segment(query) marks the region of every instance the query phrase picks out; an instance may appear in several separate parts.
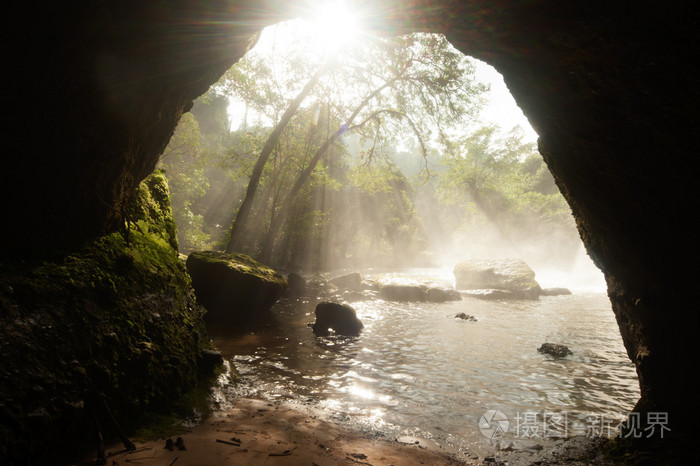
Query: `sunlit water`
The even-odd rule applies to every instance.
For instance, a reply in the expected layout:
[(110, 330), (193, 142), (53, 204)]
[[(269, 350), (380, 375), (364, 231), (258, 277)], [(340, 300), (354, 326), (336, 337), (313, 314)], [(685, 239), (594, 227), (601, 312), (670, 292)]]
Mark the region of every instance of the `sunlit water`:
[[(486, 455), (495, 448), (550, 441), (560, 435), (614, 435), (613, 427), (632, 409), (639, 396), (635, 371), (625, 352), (609, 301), (601, 284), (568, 283), (573, 295), (545, 297), (535, 301), (487, 301), (466, 297), (461, 301), (437, 304), (387, 302), (374, 298), (351, 303), (366, 327), (358, 338), (317, 338), (307, 324), (314, 322), (315, 300), (282, 300), (274, 307), (277, 321), (243, 337), (216, 339), (215, 344), (242, 375), (240, 382), (224, 387), (219, 395), (221, 404), (242, 395), (298, 402), (316, 406), (333, 419), (366, 431), (398, 438), (417, 437), (457, 452)], [(394, 274), (394, 278), (431, 280), (453, 285), (451, 270), (423, 269)], [(574, 354), (560, 360), (536, 351), (543, 342), (566, 344)], [(493, 410), (504, 414), (506, 421), (485, 423), (483, 416)], [(455, 320), (454, 315), (462, 312), (475, 316), (476, 321)], [(494, 427), (508, 428), (503, 437)]]

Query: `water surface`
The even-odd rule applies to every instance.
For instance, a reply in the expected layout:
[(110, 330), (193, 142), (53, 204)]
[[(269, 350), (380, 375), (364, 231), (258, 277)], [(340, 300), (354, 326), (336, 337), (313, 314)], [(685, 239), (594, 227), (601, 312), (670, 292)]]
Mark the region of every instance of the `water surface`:
[[(534, 301), (487, 301), (466, 297), (461, 301), (437, 304), (389, 302), (372, 297), (351, 303), (366, 328), (358, 338), (318, 338), (308, 326), (314, 321), (315, 300), (282, 300), (273, 308), (277, 320), (245, 336), (215, 339), (215, 344), (242, 375), (240, 382), (226, 387), (218, 394), (221, 402), (245, 395), (316, 405), (335, 420), (367, 431), (398, 437), (410, 436), (428, 439), (451, 449), (484, 455), (499, 445), (537, 441), (545, 442), (559, 435), (614, 435), (612, 428), (632, 409), (639, 396), (636, 373), (625, 352), (609, 301), (600, 283), (569, 283), (572, 295), (544, 297)], [(451, 269), (415, 269), (389, 275), (389, 279), (431, 281), (453, 286)], [(566, 344), (574, 354), (559, 360), (536, 351), (543, 342)], [(456, 313), (472, 314), (477, 321), (454, 319)]]

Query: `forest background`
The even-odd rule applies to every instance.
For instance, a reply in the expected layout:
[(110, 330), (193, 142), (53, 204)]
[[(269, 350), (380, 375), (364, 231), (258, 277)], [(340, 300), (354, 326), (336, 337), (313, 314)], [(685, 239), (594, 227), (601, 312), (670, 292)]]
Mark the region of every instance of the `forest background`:
[(268, 27), (256, 46), (184, 114), (158, 165), (168, 176), (181, 253), (207, 249), (242, 252), (280, 270), (320, 271), (341, 268), (443, 266), (468, 258), (517, 257), (550, 267), (569, 267), (580, 250), (580, 241), (570, 210), (536, 148), (531, 128), (520, 125), (506, 128), (483, 116), (494, 94), (476, 71), (485, 65), (456, 51), (442, 35), (422, 34), (358, 41), (335, 48), (310, 46), (315, 39), (299, 20)]

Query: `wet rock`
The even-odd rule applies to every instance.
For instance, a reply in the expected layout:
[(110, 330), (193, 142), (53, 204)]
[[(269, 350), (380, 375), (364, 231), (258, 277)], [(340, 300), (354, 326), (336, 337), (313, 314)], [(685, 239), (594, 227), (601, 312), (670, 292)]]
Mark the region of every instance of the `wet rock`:
[(469, 297), (486, 300), (516, 299), (518, 299), (516, 294), (511, 291), (507, 290), (489, 289), (481, 289), (477, 290), (470, 290), (464, 291), (464, 294)]
[(315, 309), (316, 320), (312, 327), (314, 333), (318, 336), (327, 336), (331, 334), (350, 336), (358, 336), (364, 327), (361, 321), (357, 318), (355, 310), (349, 305), (333, 302), (320, 302)]
[(551, 288), (543, 288), (541, 292), (542, 297), (543, 296), (552, 296), (567, 295), (571, 295), (572, 293), (568, 288), (558, 287), (553, 287)]
[(427, 288), (425, 295), (426, 301), (433, 302), (438, 302), (457, 301), (462, 300), (462, 296), (458, 291), (454, 290), (438, 288)]
[(337, 287), (329, 282), (325, 276), (321, 275), (316, 275), (309, 278), (306, 283), (306, 295), (310, 296), (321, 297), (328, 299), (333, 293), (337, 292)]
[(353, 291), (363, 291), (364, 276), (358, 272), (354, 272), (349, 274), (348, 274), (337, 277), (330, 280), (330, 283), (342, 290)]
[(460, 262), (453, 271), (456, 279), (456, 289), (461, 290), (477, 290), (490, 289), (510, 292), (509, 297), (516, 299), (537, 299), (541, 293), (541, 288), (535, 279), (535, 273), (524, 261), (517, 259), (493, 259), (489, 260), (471, 260)]
[(469, 315), (465, 313), (459, 313), (454, 316), (455, 319), (458, 319), (472, 321), (477, 321), (477, 320), (474, 315)]
[(380, 293), (380, 298), (391, 301), (426, 301), (426, 295), (427, 287), (419, 285), (391, 284), (386, 284), (381, 286)]
[(460, 293), (454, 290), (429, 286), (425, 284), (405, 284), (388, 283), (380, 285), (379, 296), (383, 299), (391, 301), (407, 301), (430, 302), (441, 302), (461, 300), (462, 298)]
[(229, 330), (242, 329), (248, 324), (254, 323), (264, 316), (287, 288), (287, 281), (281, 274), (243, 254), (231, 254), (215, 251), (200, 251), (190, 253), (186, 265), (192, 279), (192, 283), (197, 299), (207, 310), (205, 320), (211, 329), (221, 329), (225, 327)]
[(203, 373), (212, 373), (215, 368), (223, 364), (224, 360), (222, 355), (219, 351), (210, 349), (206, 349), (201, 352), (200, 357), (201, 361), (199, 367)]
[(544, 343), (538, 348), (538, 352), (551, 355), (558, 358), (562, 358), (573, 354), (571, 350), (567, 346), (559, 344), (549, 343)]
[(307, 287), (306, 280), (299, 274), (294, 272), (288, 273), (287, 280), (288, 286), (287, 290), (287, 294), (291, 296), (303, 296), (306, 292)]

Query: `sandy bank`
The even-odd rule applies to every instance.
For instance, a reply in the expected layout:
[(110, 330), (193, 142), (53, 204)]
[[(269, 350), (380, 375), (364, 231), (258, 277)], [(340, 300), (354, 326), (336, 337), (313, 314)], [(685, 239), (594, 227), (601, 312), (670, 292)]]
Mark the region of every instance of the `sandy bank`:
[[(225, 412), (215, 414), (189, 431), (171, 438), (174, 443), (179, 435), (182, 439), (186, 450), (181, 450), (174, 446), (172, 450), (165, 448), (167, 438), (146, 442), (136, 442), (137, 451), (127, 452), (121, 444), (107, 446), (107, 465), (183, 466), (188, 465), (351, 465), (451, 465), (470, 464), (450, 457), (447, 453), (436, 448), (368, 437), (319, 418), (310, 408), (294, 405), (271, 403), (253, 399), (238, 399), (233, 407)], [(81, 466), (95, 463), (94, 455), (77, 464)]]

